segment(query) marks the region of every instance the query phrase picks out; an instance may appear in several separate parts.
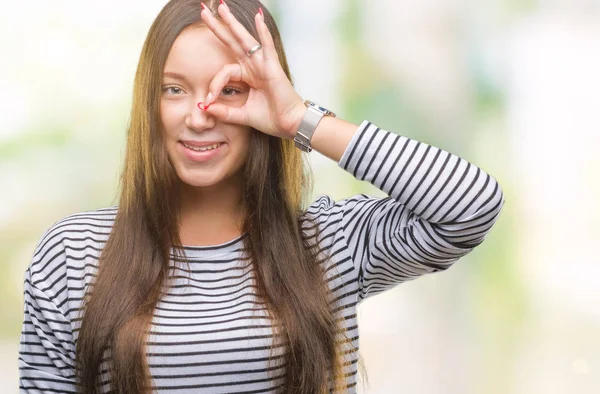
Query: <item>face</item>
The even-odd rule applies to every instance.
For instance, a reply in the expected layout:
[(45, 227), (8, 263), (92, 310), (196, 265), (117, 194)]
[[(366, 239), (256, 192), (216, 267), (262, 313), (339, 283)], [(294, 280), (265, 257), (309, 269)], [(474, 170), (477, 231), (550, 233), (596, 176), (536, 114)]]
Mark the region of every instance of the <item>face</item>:
[[(169, 158), (179, 177), (185, 185), (196, 187), (213, 187), (226, 182), (241, 182), (241, 171), (247, 157), (251, 130), (249, 126), (223, 123), (199, 108), (197, 104), (206, 98), (210, 82), (224, 65), (237, 62), (233, 52), (228, 48), (205, 26), (190, 26), (183, 30), (174, 43), (169, 53), (163, 72), (161, 92), (161, 118), (165, 136), (165, 143)], [(229, 82), (214, 101), (233, 107), (240, 107), (246, 102), (250, 87), (242, 82)]]

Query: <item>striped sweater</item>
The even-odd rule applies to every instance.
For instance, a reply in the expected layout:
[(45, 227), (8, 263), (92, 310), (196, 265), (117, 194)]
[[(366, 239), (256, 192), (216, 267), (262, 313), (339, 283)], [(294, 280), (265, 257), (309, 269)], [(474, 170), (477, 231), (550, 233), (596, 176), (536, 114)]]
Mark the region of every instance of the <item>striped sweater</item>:
[[(495, 179), (474, 165), (441, 149), (384, 130), (365, 120), (358, 128), (339, 163), (340, 167), (358, 179), (370, 182), (389, 196), (382, 199), (360, 194), (337, 202), (326, 196), (319, 196), (303, 214), (317, 223), (321, 234), (319, 247), (331, 257), (322, 262), (326, 280), (336, 303), (335, 311), (347, 333), (344, 378), (348, 393), (356, 393), (359, 331), (356, 311), (361, 301), (411, 279), (447, 268), (482, 242), (498, 217), (504, 202), (502, 191)], [(214, 246), (184, 246), (191, 270), (178, 265), (175, 283), (157, 305), (147, 337), (147, 358), (155, 392), (202, 393), (274, 393), (283, 380), (282, 351), (277, 351), (271, 370), (266, 369), (273, 332), (265, 310), (256, 299), (253, 270), (243, 251), (244, 235), (223, 244)], [(78, 314), (84, 292), (97, 271), (97, 258), (111, 230), (118, 206), (69, 215), (51, 226), (39, 240), (24, 278), (24, 315), (19, 352), (20, 387), (21, 393), (76, 393), (74, 358), (80, 320)], [(108, 374), (103, 370), (103, 381), (108, 382)], [(110, 390), (106, 382), (102, 391)], [(307, 224), (305, 234), (311, 231)]]

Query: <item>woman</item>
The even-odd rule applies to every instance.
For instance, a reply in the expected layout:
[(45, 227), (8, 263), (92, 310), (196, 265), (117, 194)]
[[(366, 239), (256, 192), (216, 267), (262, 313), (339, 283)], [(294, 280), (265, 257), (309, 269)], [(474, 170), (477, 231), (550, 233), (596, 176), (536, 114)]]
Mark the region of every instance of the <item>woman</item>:
[[(165, 6), (150, 29), (137, 70), (119, 206), (70, 215), (52, 226), (41, 238), (25, 276), (25, 313), (20, 350), (21, 392), (98, 392), (137, 393), (155, 391), (223, 393), (285, 392), (290, 393), (356, 392), (358, 349), (357, 305), (364, 299), (423, 274), (444, 270), (481, 243), (499, 215), (503, 202), (502, 190), (492, 177), (458, 157), (434, 147), (385, 131), (366, 120), (359, 125), (348, 123), (319, 108), (311, 107), (295, 92), (275, 21), (257, 0), (229, 0), (225, 3), (172, 0)], [(303, 201), (306, 192), (302, 153), (313, 148), (337, 162), (342, 169), (380, 188), (390, 197), (376, 198), (360, 195), (336, 202), (324, 195), (306, 206)]]

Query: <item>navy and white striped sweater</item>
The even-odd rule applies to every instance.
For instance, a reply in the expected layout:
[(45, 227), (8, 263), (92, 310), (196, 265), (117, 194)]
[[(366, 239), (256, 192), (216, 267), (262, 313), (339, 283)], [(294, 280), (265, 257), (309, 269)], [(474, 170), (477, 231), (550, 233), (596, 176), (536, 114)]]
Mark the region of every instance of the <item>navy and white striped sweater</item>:
[[(390, 197), (380, 198), (358, 195), (336, 202), (327, 196), (318, 197), (304, 213), (316, 221), (322, 237), (319, 247), (331, 257), (323, 263), (327, 282), (337, 303), (335, 311), (347, 333), (345, 372), (347, 392), (356, 393), (359, 331), (356, 310), (361, 301), (405, 281), (447, 268), (482, 242), (498, 217), (504, 202), (502, 191), (495, 179), (477, 167), (454, 155), (429, 145), (388, 132), (365, 120), (359, 127), (338, 165), (359, 179), (370, 182)], [(273, 331), (262, 304), (257, 301), (250, 261), (243, 255), (244, 235), (225, 244), (207, 247), (185, 246), (191, 271), (180, 269), (175, 284), (157, 306), (147, 340), (147, 357), (155, 391), (185, 393), (275, 393), (283, 378), (281, 351), (275, 359), (275, 370), (267, 371), (267, 362)], [(97, 258), (111, 230), (118, 206), (69, 215), (49, 228), (38, 243), (31, 263), (25, 273), (24, 290), (25, 305), (19, 355), (21, 393), (76, 393), (74, 358), (80, 320), (78, 314), (84, 293), (97, 270)]]

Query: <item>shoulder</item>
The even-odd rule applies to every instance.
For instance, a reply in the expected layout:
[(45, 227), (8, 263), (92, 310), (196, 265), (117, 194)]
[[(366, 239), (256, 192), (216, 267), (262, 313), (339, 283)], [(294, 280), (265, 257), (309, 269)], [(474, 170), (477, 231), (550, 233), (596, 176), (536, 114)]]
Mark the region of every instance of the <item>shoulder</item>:
[(66, 272), (67, 255), (74, 254), (82, 255), (86, 253), (93, 254), (100, 251), (111, 232), (117, 212), (118, 206), (111, 206), (87, 211), (70, 214), (60, 219), (45, 230), (36, 245), (31, 262), (28, 267), (26, 274), (34, 285), (47, 280), (51, 277), (56, 277), (55, 273)]

